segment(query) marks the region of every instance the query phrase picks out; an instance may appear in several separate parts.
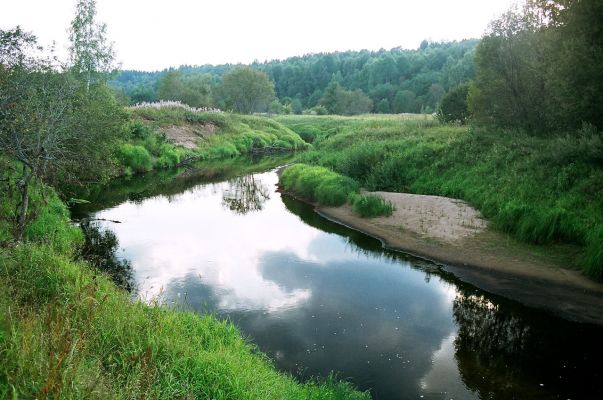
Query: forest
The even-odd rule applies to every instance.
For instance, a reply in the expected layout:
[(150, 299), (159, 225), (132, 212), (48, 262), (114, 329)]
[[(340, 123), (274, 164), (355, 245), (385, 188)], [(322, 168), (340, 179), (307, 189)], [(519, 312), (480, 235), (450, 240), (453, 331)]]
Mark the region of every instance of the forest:
[[(355, 114), (359, 112), (394, 113), (432, 113), (443, 96), (448, 90), (474, 78), (474, 53), (478, 40), (465, 40), (458, 42), (441, 43), (424, 41), (417, 50), (408, 50), (399, 48), (375, 51), (350, 51), (321, 54), (311, 54), (287, 59), (250, 64), (251, 68), (264, 72), (273, 83), (277, 101), (260, 111), (301, 114), (303, 110), (311, 109), (325, 103), (325, 95), (337, 88), (349, 92), (353, 98), (367, 98), (359, 109), (333, 109), (331, 104), (326, 104), (328, 113)], [(128, 104), (161, 100), (179, 100), (194, 107), (210, 106), (228, 108), (224, 97), (219, 88), (222, 76), (235, 66), (231, 65), (184, 66), (159, 72), (119, 71), (111, 84), (116, 90), (118, 98)]]

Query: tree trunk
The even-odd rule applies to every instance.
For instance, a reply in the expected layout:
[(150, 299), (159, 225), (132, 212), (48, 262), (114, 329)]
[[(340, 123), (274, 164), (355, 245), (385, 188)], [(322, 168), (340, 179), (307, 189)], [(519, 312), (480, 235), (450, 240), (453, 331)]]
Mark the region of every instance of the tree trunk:
[(27, 221), (27, 217), (29, 198), (29, 185), (31, 177), (31, 174), (28, 173), (28, 168), (26, 164), (23, 164), (22, 174), (18, 184), (21, 195), (21, 204), (20, 204), (15, 235), (15, 239), (20, 242), (22, 240)]
[(87, 74), (86, 89), (86, 93), (89, 93), (90, 84), (91, 80), (91, 73), (90, 69), (88, 69)]

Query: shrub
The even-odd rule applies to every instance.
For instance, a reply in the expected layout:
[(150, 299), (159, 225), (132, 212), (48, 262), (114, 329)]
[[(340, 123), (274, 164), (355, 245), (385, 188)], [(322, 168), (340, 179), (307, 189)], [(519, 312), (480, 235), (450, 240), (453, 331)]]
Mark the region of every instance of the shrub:
[(127, 143), (120, 146), (118, 158), (123, 166), (131, 168), (132, 172), (139, 173), (145, 172), (151, 170), (153, 166), (153, 161), (150, 153), (142, 146), (129, 144)]
[(131, 138), (141, 140), (145, 140), (153, 133), (153, 129), (139, 120), (131, 120), (128, 125), (128, 131)]
[(167, 143), (160, 146), (160, 153), (159, 157), (156, 161), (156, 165), (162, 168), (165, 168), (177, 166), (180, 162), (181, 158), (181, 152), (173, 146)]
[(440, 106), (438, 109), (437, 114), (438, 119), (443, 122), (455, 122), (463, 124), (467, 122), (469, 115), (467, 100), (469, 89), (469, 84), (464, 84), (450, 90), (442, 99)]

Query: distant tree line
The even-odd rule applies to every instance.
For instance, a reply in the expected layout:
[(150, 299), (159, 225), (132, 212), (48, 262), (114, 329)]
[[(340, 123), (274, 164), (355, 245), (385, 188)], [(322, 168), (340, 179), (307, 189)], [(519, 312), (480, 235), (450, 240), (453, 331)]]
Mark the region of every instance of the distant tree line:
[[(405, 113), (434, 112), (444, 94), (451, 89), (474, 78), (474, 53), (478, 40), (466, 40), (461, 42), (431, 43), (424, 41), (417, 50), (396, 49), (373, 51), (354, 51), (314, 54), (277, 61), (251, 64), (251, 68), (264, 73), (272, 83), (275, 96), (274, 100), (254, 111), (265, 111), (283, 113), (300, 113), (304, 110), (311, 109), (318, 113), (354, 114), (367, 112), (390, 113)], [(169, 100), (179, 100), (193, 106), (213, 106), (227, 109), (233, 106), (232, 99), (227, 97), (223, 90), (223, 76), (237, 66), (232, 65), (206, 66), (188, 66), (156, 72), (121, 71), (112, 82), (122, 102), (131, 104), (144, 101)]]

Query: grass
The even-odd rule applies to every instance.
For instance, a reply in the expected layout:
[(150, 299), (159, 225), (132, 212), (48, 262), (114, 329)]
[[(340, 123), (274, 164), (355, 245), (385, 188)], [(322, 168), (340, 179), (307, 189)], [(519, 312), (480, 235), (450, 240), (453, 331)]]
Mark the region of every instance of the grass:
[(280, 185), (287, 191), (293, 192), (310, 201), (329, 206), (339, 206), (345, 203), (351, 193), (358, 191), (359, 185), (352, 179), (345, 177), (326, 168), (301, 164), (296, 164), (285, 169), (280, 178)]
[(132, 301), (125, 291), (117, 289), (108, 276), (96, 273), (86, 262), (74, 260), (82, 241), (81, 230), (70, 225), (66, 208), (50, 189), (44, 188), (46, 201), (40, 201), (42, 196), (35, 196), (39, 218), (30, 226), (26, 243), (0, 246), (0, 398), (101, 398), (130, 399), (136, 398), (269, 399), (369, 399), (368, 395), (353, 390), (350, 385), (330, 377), (323, 380), (300, 383), (288, 375), (276, 371), (270, 360), (243, 338), (235, 326), (210, 316)]
[(381, 190), (445, 196), (462, 199), (474, 206), (493, 223), (494, 228), (507, 233), (523, 242), (540, 244), (567, 243), (581, 245), (583, 252), (578, 262), (584, 273), (598, 280), (603, 279), (603, 134), (587, 127), (572, 135), (534, 136), (499, 130), (443, 125), (434, 119), (417, 119), (395, 116), (346, 117), (282, 116), (277, 121), (308, 137), (312, 136), (313, 149), (301, 155), (298, 160), (310, 165), (323, 167), (353, 179), (368, 190)]
[(358, 194), (352, 193), (349, 197), (349, 201), (352, 207), (353, 212), (364, 218), (369, 218), (381, 216), (391, 216), (394, 210), (393, 204), (380, 196), (373, 194)]
[(372, 194), (358, 194), (360, 186), (355, 180), (337, 173), (327, 168), (302, 164), (295, 164), (284, 169), (281, 175), (279, 183), (284, 190), (295, 194), (309, 201), (328, 206), (340, 206), (349, 201), (354, 212), (362, 217), (391, 216), (394, 209), (393, 205), (385, 200), (380, 196)]

